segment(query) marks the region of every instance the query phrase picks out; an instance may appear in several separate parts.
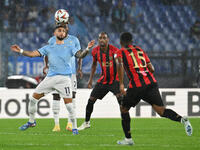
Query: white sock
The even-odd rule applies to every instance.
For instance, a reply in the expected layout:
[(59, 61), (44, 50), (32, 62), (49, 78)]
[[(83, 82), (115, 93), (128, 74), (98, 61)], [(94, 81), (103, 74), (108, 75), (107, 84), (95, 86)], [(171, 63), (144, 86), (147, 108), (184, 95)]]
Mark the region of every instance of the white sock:
[(73, 104), (72, 103), (69, 103), (65, 104), (65, 105), (69, 113), (69, 120), (71, 121), (72, 125), (72, 129), (77, 129), (77, 122), (74, 109), (73, 108)]
[(89, 124), (90, 124), (90, 121), (87, 121), (84, 123)]
[(129, 141), (133, 139), (131, 138), (126, 138), (125, 136), (125, 140)]
[(76, 110), (76, 103), (75, 98), (72, 99), (73, 109)]
[[(76, 115), (76, 102), (74, 98), (73, 97), (72, 102), (74, 111), (75, 117)], [(68, 123), (72, 123), (69, 116), (71, 114), (68, 114)]]
[(59, 119), (60, 105), (60, 100), (53, 100), (52, 107), (53, 114), (55, 125), (59, 125)]
[(35, 114), (37, 110), (37, 106), (38, 100), (31, 96), (30, 98), (28, 110), (29, 112), (29, 122), (33, 123), (35, 119)]

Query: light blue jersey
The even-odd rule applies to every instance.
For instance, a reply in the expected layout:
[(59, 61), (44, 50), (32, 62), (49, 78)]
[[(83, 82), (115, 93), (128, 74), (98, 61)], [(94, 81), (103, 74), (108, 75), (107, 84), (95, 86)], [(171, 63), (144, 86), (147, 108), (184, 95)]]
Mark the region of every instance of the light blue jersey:
[[(70, 35), (68, 35), (64, 40), (65, 43), (68, 44), (73, 45), (74, 49), (79, 50), (81, 49), (80, 43), (77, 37)], [(76, 60), (75, 56), (73, 57), (72, 58), (72, 62), (71, 60), (72, 68), (72, 74), (76, 74)], [(54, 36), (52, 37), (48, 40), (48, 42), (50, 45), (54, 45), (56, 42), (56, 37)]]
[(78, 50), (79, 49), (74, 48), (74, 45), (72, 44), (67, 43), (69, 42), (64, 42), (64, 44), (61, 44), (47, 45), (39, 49), (38, 50), (42, 56), (48, 56), (48, 60), (49, 68), (47, 76), (64, 75), (70, 75), (71, 77), (72, 71), (72, 59), (75, 54)]

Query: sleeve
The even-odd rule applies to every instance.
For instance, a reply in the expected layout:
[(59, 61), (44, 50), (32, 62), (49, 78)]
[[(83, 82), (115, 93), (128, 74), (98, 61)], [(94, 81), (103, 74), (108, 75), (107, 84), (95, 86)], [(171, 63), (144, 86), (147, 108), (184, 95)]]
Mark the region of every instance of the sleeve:
[(72, 54), (75, 55), (77, 51), (81, 50), (80, 42), (79, 42), (78, 38), (75, 38), (74, 40), (75, 44), (75, 48), (72, 49)]
[(116, 47), (114, 47), (114, 51), (116, 54), (119, 49)]
[(52, 37), (48, 40), (48, 44), (52, 45), (55, 44), (56, 40), (56, 37), (54, 36)]
[(93, 48), (92, 52), (93, 62), (97, 62), (97, 53), (95, 49)]
[(150, 63), (150, 60), (147, 54), (144, 52), (144, 57), (147, 64)]
[(119, 50), (116, 46), (114, 49), (114, 58), (118, 57), (117, 56), (117, 51), (119, 51)]
[(81, 48), (80, 43), (78, 38), (76, 38), (75, 41), (75, 46), (77, 50), (81, 50)]
[(122, 50), (117, 50), (115, 56), (117, 58), (122, 58), (122, 52), (121, 54)]
[(45, 46), (39, 49), (38, 50), (41, 55), (42, 56), (46, 56), (47, 54), (47, 49), (48, 45)]

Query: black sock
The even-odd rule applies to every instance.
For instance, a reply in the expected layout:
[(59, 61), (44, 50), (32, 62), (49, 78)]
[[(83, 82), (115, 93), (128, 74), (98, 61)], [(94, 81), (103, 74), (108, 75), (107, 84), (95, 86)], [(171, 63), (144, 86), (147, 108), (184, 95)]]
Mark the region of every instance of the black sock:
[(88, 102), (88, 103), (86, 107), (86, 115), (85, 120), (87, 123), (90, 119), (91, 115), (93, 111), (93, 106), (95, 102), (96, 101), (93, 101), (89, 99)]
[(118, 103), (121, 107), (122, 104), (123, 96), (120, 96), (118, 97), (117, 98)]
[(170, 119), (174, 121), (181, 122), (181, 120), (182, 116), (178, 115), (177, 113), (170, 109), (165, 109), (163, 114), (162, 117), (165, 117)]
[(130, 117), (129, 112), (127, 113), (123, 113), (121, 114), (122, 122), (122, 127), (126, 138), (131, 138), (130, 125), (131, 120)]

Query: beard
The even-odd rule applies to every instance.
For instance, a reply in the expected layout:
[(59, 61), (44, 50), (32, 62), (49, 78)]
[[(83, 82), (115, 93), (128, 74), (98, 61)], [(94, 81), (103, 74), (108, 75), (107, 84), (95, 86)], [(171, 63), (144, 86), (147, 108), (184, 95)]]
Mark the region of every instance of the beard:
[(100, 43), (100, 47), (103, 48), (107, 47), (106, 46), (106, 44), (104, 43)]
[(57, 35), (57, 39), (60, 41), (64, 40), (65, 37), (58, 37)]

